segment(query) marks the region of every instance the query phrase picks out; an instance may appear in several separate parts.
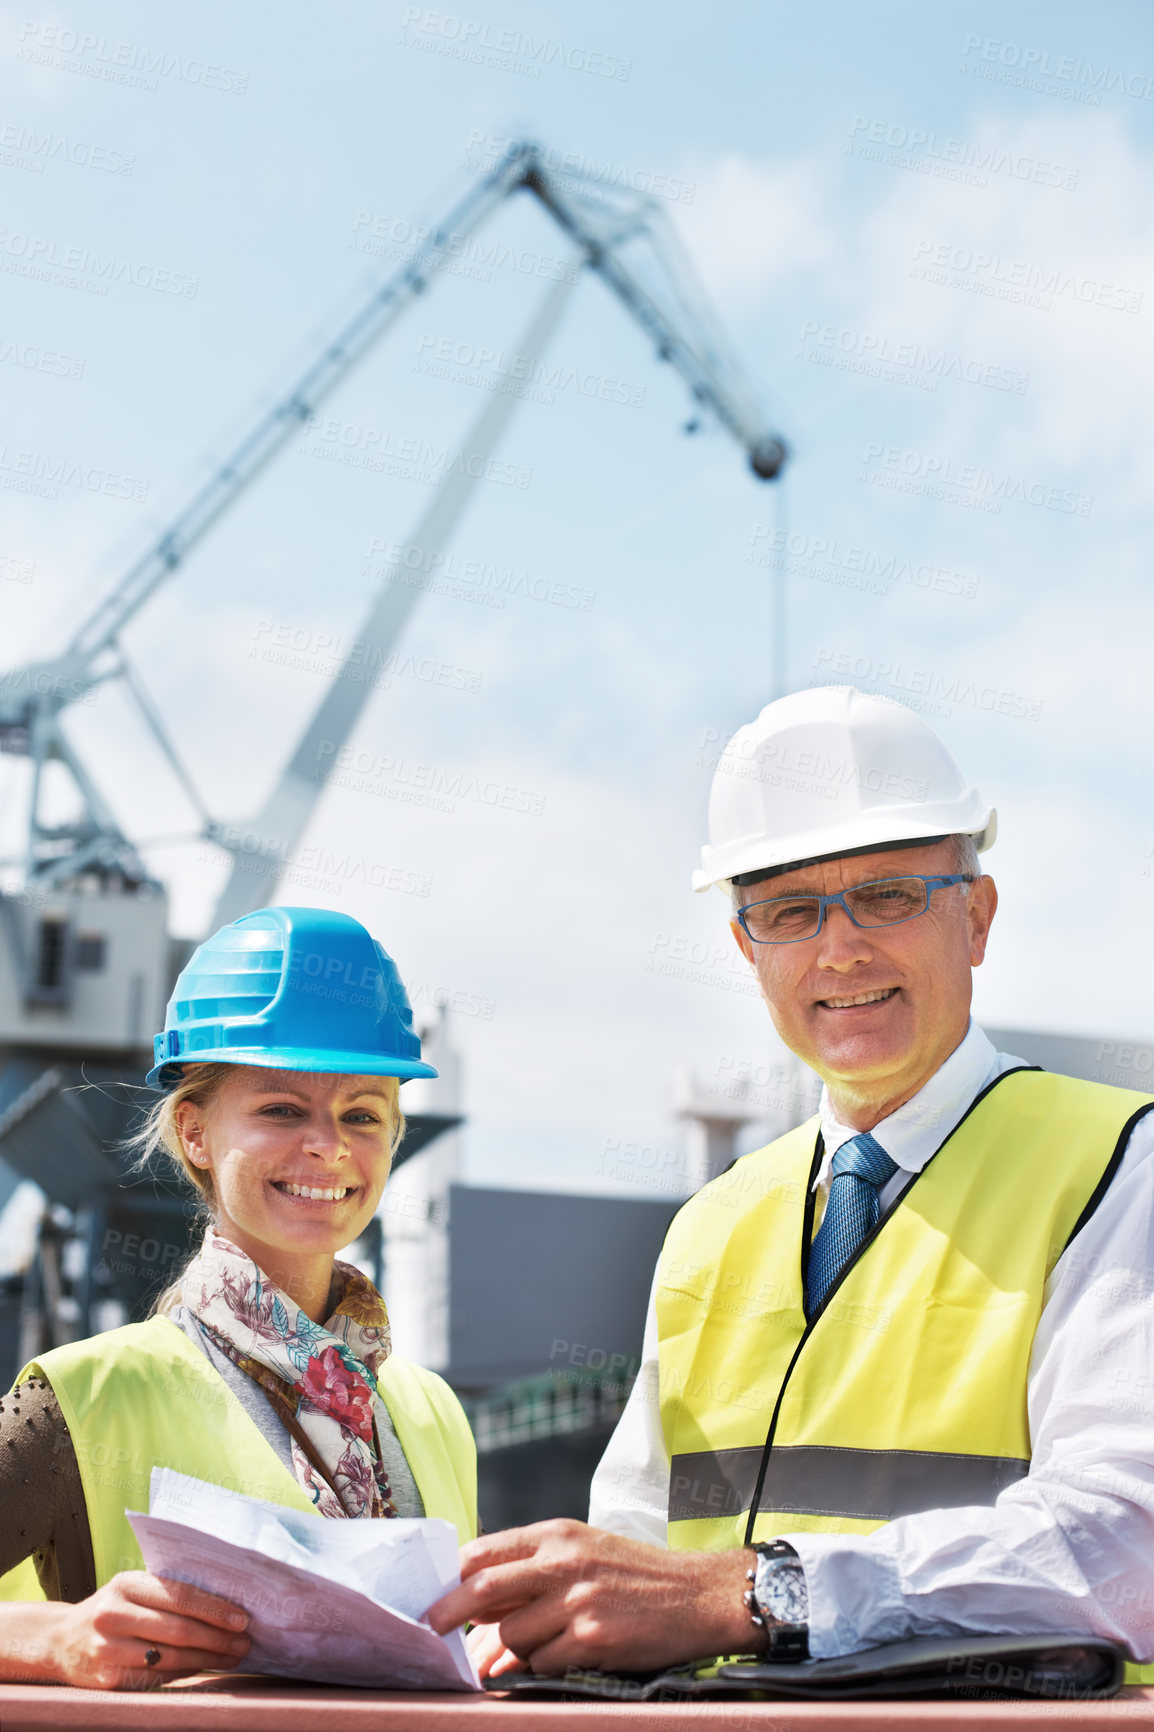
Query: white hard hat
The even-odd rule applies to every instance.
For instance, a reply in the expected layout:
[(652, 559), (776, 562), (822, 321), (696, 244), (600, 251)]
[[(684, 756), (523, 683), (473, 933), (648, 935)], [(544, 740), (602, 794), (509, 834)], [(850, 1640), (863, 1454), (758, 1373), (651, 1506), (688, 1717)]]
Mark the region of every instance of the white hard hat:
[(996, 836), (996, 813), (966, 781), (952, 754), (932, 727), (903, 704), (846, 686), (811, 688), (773, 702), (731, 738), (718, 764), (709, 797), (709, 844), (702, 848), (702, 868), (693, 874), (693, 889), (700, 891), (742, 875), (960, 833), (972, 835), (979, 851), (991, 847)]

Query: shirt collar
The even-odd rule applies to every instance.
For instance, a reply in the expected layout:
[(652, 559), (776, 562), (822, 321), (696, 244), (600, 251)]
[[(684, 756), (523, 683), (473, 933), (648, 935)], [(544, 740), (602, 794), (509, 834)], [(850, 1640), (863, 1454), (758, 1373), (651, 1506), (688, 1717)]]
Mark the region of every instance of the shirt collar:
[[(971, 1020), (962, 1042), (912, 1098), (873, 1128), (871, 1133), (899, 1168), (910, 1174), (919, 1172), (957, 1125), (987, 1079), (998, 1057), (987, 1035)], [(828, 1185), (832, 1160), (837, 1150), (858, 1133), (838, 1120), (830, 1101), (827, 1088), (823, 1087), (819, 1107), (824, 1153), (814, 1189)]]

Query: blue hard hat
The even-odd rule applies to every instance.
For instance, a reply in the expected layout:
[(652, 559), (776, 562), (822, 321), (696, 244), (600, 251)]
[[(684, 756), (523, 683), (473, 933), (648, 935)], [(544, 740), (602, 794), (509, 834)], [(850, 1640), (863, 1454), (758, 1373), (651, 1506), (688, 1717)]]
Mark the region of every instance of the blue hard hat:
[(306, 1072), (394, 1076), (404, 1079), (436, 1077), (436, 1069), (422, 1061), (408, 997), (392, 959), (360, 923), (345, 914), (310, 908), (269, 907), (244, 916), (201, 943), (179, 975), (166, 1011), (165, 1030), (154, 1037), (155, 1062), (145, 1081), (160, 1091), (177, 1082), (184, 1063), (220, 1062)]

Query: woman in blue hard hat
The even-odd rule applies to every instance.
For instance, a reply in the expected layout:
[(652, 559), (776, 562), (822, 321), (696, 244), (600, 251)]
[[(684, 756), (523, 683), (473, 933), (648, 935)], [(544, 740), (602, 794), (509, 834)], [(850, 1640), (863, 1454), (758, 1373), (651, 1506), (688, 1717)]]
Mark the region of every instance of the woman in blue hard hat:
[(177, 981), (148, 1082), (163, 1092), (138, 1140), (145, 1153), (168, 1149), (199, 1191), (210, 1217), (203, 1244), (149, 1321), (53, 1350), (26, 1368), (0, 1411), (0, 1645), (0, 1675), (114, 1688), (238, 1664), (248, 1649), (244, 1614), (226, 1601), (145, 1574), (125, 1509), (148, 1510), (150, 1470), (161, 1466), (332, 1519), (433, 1515), (454, 1521), (463, 1542), (476, 1532), (476, 1453), (463, 1411), (442, 1379), (392, 1354), (385, 1305), (370, 1280), (334, 1255), (362, 1232), (376, 1211), (401, 1132), (400, 1081), (436, 1073), (422, 1061), (407, 998), (391, 959), (356, 920), (322, 910), (271, 908), (244, 917), (200, 946)]

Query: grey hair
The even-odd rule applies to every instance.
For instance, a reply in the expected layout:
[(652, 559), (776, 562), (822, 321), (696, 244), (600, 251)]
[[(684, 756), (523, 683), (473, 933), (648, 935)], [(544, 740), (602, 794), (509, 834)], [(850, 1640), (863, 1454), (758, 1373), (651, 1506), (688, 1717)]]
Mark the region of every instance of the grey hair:
[(953, 855), (953, 866), (954, 872), (975, 878), (982, 877), (982, 869), (974, 836), (970, 834), (960, 833), (948, 837)]

